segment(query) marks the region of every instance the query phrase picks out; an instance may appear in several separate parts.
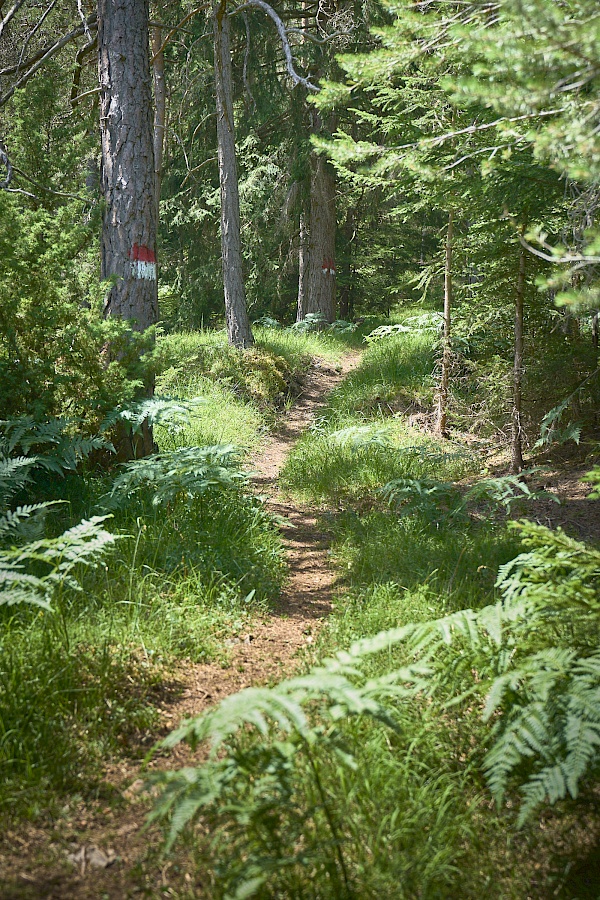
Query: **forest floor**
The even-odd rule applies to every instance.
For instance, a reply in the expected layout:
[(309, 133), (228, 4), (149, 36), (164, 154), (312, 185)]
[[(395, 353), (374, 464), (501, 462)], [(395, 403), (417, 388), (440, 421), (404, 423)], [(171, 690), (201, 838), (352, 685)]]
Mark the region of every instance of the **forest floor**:
[[(158, 826), (143, 827), (153, 799), (141, 790), (148, 770), (175, 769), (201, 761), (204, 751), (193, 752), (183, 743), (167, 754), (157, 754), (145, 770), (140, 761), (154, 743), (167, 735), (181, 720), (197, 714), (249, 685), (269, 684), (311, 662), (324, 647), (316, 648), (317, 636), (330, 649), (404, 621), (400, 616), (441, 615), (446, 601), (462, 607), (485, 602), (504, 552), (495, 533), (482, 527), (464, 535), (456, 528), (438, 538), (424, 527), (405, 533), (374, 498), (373, 486), (394, 477), (398, 451), (375, 444), (374, 454), (354, 455), (325, 435), (355, 421), (344, 414), (380, 402), (386, 357), (359, 369), (334, 396), (343, 413), (327, 422), (327, 414), (319, 418), (333, 391), (359, 365), (360, 353), (351, 350), (338, 365), (318, 359), (305, 375), (299, 397), (282, 413), (249, 462), (254, 489), (278, 522), (287, 558), (288, 576), (280, 597), (222, 637), (220, 653), (210, 662), (164, 663), (152, 699), (160, 717), (125, 754), (107, 761), (93, 797), (71, 797), (54, 816), (14, 825), (0, 834), (0, 900), (122, 900), (139, 897), (181, 900), (212, 896), (208, 872), (199, 870), (193, 847), (183, 838), (168, 857), (161, 856), (162, 836)], [(459, 801), (465, 792), (461, 787), (447, 818), (458, 821), (456, 836), (448, 824), (438, 837), (441, 847), (456, 840), (456, 861), (465, 866), (464, 877), (477, 868), (483, 855), (497, 882), (495, 895), (506, 900), (556, 897), (581, 900), (597, 896), (580, 888), (596, 865), (595, 849), (600, 839), (597, 812), (544, 813), (539, 834), (511, 836), (509, 818), (494, 820), (492, 811), (472, 818), (481, 832), (479, 851), (474, 836), (467, 841), (460, 829), (469, 820)], [(528, 515), (543, 525), (564, 527), (573, 536), (590, 541), (600, 540), (600, 501), (588, 501), (589, 487), (580, 480), (589, 467), (580, 458), (549, 454), (535, 481), (562, 500), (560, 506), (547, 498), (532, 502)], [(414, 428), (405, 416), (373, 419), (376, 425), (409, 430), (408, 442), (423, 441), (423, 459), (437, 452), (429, 422)], [(422, 817), (430, 804), (438, 817), (436, 802), (414, 780), (415, 808)], [(417, 817), (406, 871), (410, 873), (420, 852), (418, 841), (427, 820)], [(393, 385), (422, 377), (407, 352), (411, 369), (394, 374)], [(393, 806), (410, 773), (399, 768), (391, 787)], [(445, 773), (454, 757), (451, 736), (436, 765)], [(507, 471), (505, 455), (485, 462), (499, 476)], [(471, 480), (472, 469), (464, 473), (436, 472), (436, 477)], [(479, 898), (483, 876), (461, 895)], [(380, 895), (394, 897), (395, 876), (385, 883)], [(297, 492), (283, 493), (278, 483), (289, 484), (291, 471)], [(313, 500), (291, 500), (313, 485)], [(421, 574), (431, 585), (419, 600)], [(404, 584), (396, 602), (389, 583)], [(371, 457), (380, 460), (380, 470), (370, 473)], [(434, 888), (422, 894), (418, 873), (419, 896), (438, 896)], [(371, 846), (376, 847), (372, 833), (366, 831), (364, 839)], [(315, 418), (323, 427), (307, 432)], [(368, 418), (355, 418), (360, 430)], [(390, 366), (399, 358), (389, 351)], [(344, 604), (333, 602), (344, 591)], [(471, 840), (473, 857), (465, 857)], [(487, 577), (488, 588), (476, 586)], [(502, 826), (502, 841), (494, 839)]]
[[(281, 495), (276, 481), (291, 447), (308, 427), (330, 393), (358, 363), (361, 354), (350, 351), (337, 366), (316, 359), (303, 380), (302, 391), (251, 460), (252, 479), (256, 492), (264, 497), (267, 509), (279, 519), (289, 571), (284, 590), (266, 614), (256, 617), (249, 632), (226, 640), (226, 663), (179, 663), (160, 686), (159, 708), (162, 720), (152, 740), (159, 740), (183, 719), (196, 715), (225, 697), (251, 685), (269, 683), (293, 671), (310, 648), (324, 619), (330, 613), (337, 577), (328, 560), (329, 536), (322, 531), (312, 510)], [(101, 798), (65, 806), (64, 816), (43, 824), (27, 825), (0, 834), (0, 900), (117, 900), (138, 896), (187, 898), (198, 896), (198, 876), (186, 873), (185, 860), (161, 859), (158, 829), (142, 830), (150, 804), (140, 791), (145, 779), (138, 760), (148, 750), (148, 736), (132, 759), (116, 759), (106, 767)], [(188, 747), (182, 744), (169, 755), (168, 767), (177, 768), (195, 761)], [(164, 758), (150, 765), (165, 766)]]

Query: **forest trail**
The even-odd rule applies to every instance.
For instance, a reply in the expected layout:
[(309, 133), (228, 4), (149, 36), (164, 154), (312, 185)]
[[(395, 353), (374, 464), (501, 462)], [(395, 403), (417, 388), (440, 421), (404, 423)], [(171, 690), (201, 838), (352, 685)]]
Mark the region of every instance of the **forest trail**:
[[(264, 684), (290, 673), (298, 666), (300, 653), (311, 645), (330, 608), (337, 577), (328, 562), (328, 536), (319, 530), (314, 512), (282, 496), (276, 482), (289, 451), (336, 386), (358, 364), (360, 353), (351, 351), (337, 367), (317, 359), (303, 379), (302, 392), (249, 463), (255, 490), (265, 498), (268, 510), (285, 520), (281, 525), (289, 572), (281, 595), (268, 612), (252, 621), (252, 631), (224, 641), (229, 664), (180, 662), (172, 673), (172, 681), (160, 687), (160, 724), (152, 734), (145, 734), (141, 754), (185, 718), (196, 715), (225, 697), (251, 685)], [(156, 828), (141, 833), (150, 804), (140, 791), (144, 781), (137, 759), (119, 759), (105, 769), (102, 793), (121, 795), (116, 809), (102, 800), (83, 802), (64, 819), (44, 827), (31, 826), (6, 834), (0, 850), (0, 900), (120, 900), (134, 896), (189, 897), (185, 868), (156, 858), (161, 839)], [(193, 764), (205, 751), (192, 754), (187, 745), (179, 745), (168, 757), (155, 759), (150, 768), (174, 768)]]
[(289, 572), (282, 593), (266, 615), (253, 622), (252, 631), (226, 641), (230, 662), (228, 669), (216, 663), (187, 665), (180, 670), (187, 687), (179, 702), (165, 710), (171, 724), (187, 716), (195, 715), (227, 696), (251, 685), (267, 682), (285, 675), (297, 665), (298, 653), (312, 643), (320, 625), (330, 610), (337, 575), (328, 564), (328, 536), (319, 530), (316, 517), (312, 511), (282, 496), (277, 485), (278, 475), (294, 443), (311, 422), (319, 409), (324, 406), (330, 393), (357, 364), (360, 357), (359, 353), (350, 353), (336, 369), (322, 359), (315, 362), (303, 380), (302, 392), (251, 460), (252, 482), (258, 494), (264, 496), (268, 511), (285, 520), (281, 525)]

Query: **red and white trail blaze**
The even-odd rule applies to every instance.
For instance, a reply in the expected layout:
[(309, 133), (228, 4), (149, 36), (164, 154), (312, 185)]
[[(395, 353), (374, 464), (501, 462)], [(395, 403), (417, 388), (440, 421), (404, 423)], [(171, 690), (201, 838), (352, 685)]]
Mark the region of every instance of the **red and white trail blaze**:
[(323, 275), (335, 276), (336, 272), (335, 263), (333, 259), (328, 257), (324, 257), (322, 264), (322, 271)]
[(156, 280), (157, 276), (156, 265), (156, 257), (154, 252), (146, 246), (135, 243), (129, 255), (131, 260), (133, 277), (148, 280)]

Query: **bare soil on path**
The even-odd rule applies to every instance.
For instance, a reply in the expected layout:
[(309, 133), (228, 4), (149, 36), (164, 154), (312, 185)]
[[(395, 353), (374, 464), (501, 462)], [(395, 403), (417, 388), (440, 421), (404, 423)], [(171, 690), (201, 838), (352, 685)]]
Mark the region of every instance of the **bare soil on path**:
[[(226, 641), (230, 665), (180, 663), (160, 702), (161, 726), (150, 742), (159, 739), (186, 717), (196, 715), (231, 694), (251, 685), (268, 683), (293, 671), (299, 664), (303, 650), (309, 650), (322, 623), (330, 611), (337, 578), (328, 561), (328, 535), (319, 530), (315, 513), (282, 496), (276, 481), (290, 449), (326, 401), (328, 394), (359, 361), (359, 353), (351, 353), (336, 367), (322, 361), (315, 361), (304, 378), (302, 392), (251, 462), (255, 491), (264, 496), (268, 510), (282, 518), (281, 528), (290, 573), (280, 597), (267, 614), (255, 621), (249, 633)], [(119, 794), (119, 803), (108, 805), (107, 799), (65, 807), (65, 816), (53, 823), (0, 833), (0, 900), (122, 900), (141, 896), (187, 898), (202, 896), (201, 876), (186, 871), (185, 863), (157, 859), (158, 830), (142, 831), (149, 802), (137, 792), (141, 783), (138, 762), (121, 760), (106, 767), (107, 796)], [(159, 766), (178, 767), (195, 762), (187, 746), (181, 746), (167, 759), (157, 761)]]

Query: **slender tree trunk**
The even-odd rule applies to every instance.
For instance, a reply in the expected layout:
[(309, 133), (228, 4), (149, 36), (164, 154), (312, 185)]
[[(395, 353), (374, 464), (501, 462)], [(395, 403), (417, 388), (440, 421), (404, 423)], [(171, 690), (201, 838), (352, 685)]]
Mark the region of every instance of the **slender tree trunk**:
[(306, 221), (306, 216), (304, 210), (300, 214), (299, 249), (299, 269), (298, 290), (297, 313), (296, 321), (299, 322), (304, 319), (307, 296), (307, 279), (309, 267), (309, 236)]
[(514, 370), (513, 379), (512, 443), (512, 470), (516, 475), (523, 470), (524, 466), (522, 451), (522, 382), (523, 372), (524, 318), (525, 273), (526, 261), (526, 249), (521, 245), (520, 250), (519, 266), (515, 302)]
[(311, 203), (309, 237), (309, 264), (307, 298), (304, 313), (320, 313), (326, 322), (332, 323), (335, 319), (335, 250), (336, 228), (336, 186), (334, 173), (329, 164), (321, 155), (314, 155), (311, 164), (311, 182), (310, 199)]
[(350, 285), (346, 283), (342, 285), (340, 290), (339, 311), (339, 318), (344, 321), (348, 321), (350, 314)]
[(445, 254), (444, 287), (443, 338), (443, 348), (441, 368), (441, 378), (438, 399), (437, 424), (437, 430), (440, 435), (447, 436), (447, 415), (450, 369), (452, 356), (451, 335), (451, 316), (453, 295), (452, 272), (453, 232), (453, 213), (451, 209), (448, 215), (448, 221)]
[[(158, 303), (156, 257), (156, 215), (151, 82), (149, 57), (148, 0), (98, 0), (98, 50), (100, 93), (101, 169), (101, 186), (104, 202), (101, 243), (101, 277), (114, 280), (105, 305), (105, 314), (129, 320), (135, 329), (144, 330), (158, 322)], [(151, 429), (145, 426), (141, 439), (122, 439), (121, 456), (144, 455), (154, 450)], [(148, 397), (153, 393), (153, 382), (145, 385)]]
[(599, 312), (597, 309), (592, 316), (592, 344), (597, 355), (599, 346)]
[(352, 316), (353, 296), (353, 271), (352, 260), (353, 242), (356, 234), (355, 221), (355, 209), (351, 206), (347, 211), (345, 222), (341, 230), (343, 242), (343, 250), (340, 261), (339, 296), (339, 319), (348, 321)]
[(153, 68), (155, 109), (154, 116), (154, 157), (155, 179), (155, 198), (157, 213), (157, 225), (160, 220), (159, 210), (162, 178), (164, 145), (166, 125), (166, 93), (164, 69), (164, 54), (161, 48), (162, 42), (162, 30), (161, 26), (154, 26), (152, 34)]
[(233, 111), (233, 99), (230, 42), (230, 24), (226, 9), (226, 0), (221, 0), (213, 9), (214, 62), (216, 97), (218, 158), (221, 196), (221, 234), (222, 262), (226, 318), (229, 342), (235, 346), (244, 348), (252, 345), (253, 339), (248, 317), (245, 294), (241, 246), (239, 197)]

